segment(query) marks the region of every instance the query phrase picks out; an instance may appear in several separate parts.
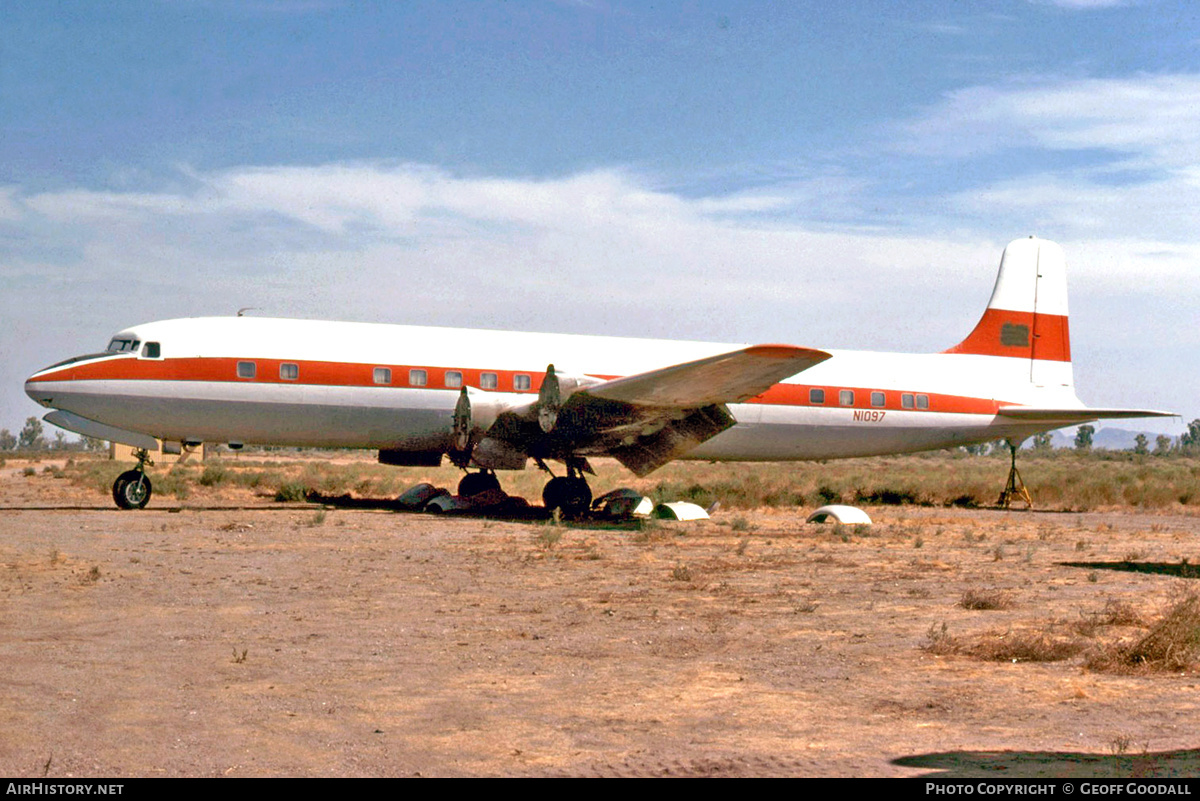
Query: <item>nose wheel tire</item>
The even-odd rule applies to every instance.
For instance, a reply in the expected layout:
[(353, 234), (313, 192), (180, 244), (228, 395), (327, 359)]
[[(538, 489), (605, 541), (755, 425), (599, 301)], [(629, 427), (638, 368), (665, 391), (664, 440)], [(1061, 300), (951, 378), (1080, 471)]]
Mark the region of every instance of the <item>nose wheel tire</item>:
[(587, 483), (584, 479), (577, 477), (558, 476), (551, 479), (545, 486), (543, 490), (543, 502), (546, 509), (552, 511), (557, 508), (561, 510), (563, 514), (570, 516), (577, 515), (585, 511), (589, 508), (592, 498), (592, 493)]
[(151, 481), (143, 472), (136, 470), (131, 470), (123, 473), (115, 480), (112, 489), (113, 498), (117, 506), (122, 509), (140, 509), (146, 506), (151, 497), (152, 491)]

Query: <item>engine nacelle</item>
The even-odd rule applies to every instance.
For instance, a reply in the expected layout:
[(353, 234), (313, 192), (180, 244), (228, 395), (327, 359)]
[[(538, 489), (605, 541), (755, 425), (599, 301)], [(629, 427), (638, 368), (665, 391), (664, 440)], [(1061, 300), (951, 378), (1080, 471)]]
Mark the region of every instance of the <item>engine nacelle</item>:
[(557, 374), (553, 363), (547, 367), (545, 377), (539, 390), (536, 410), (539, 426), (543, 432), (548, 433), (553, 430), (557, 422), (558, 414), (566, 400), (574, 393), (589, 386), (603, 382), (599, 379), (584, 375)]

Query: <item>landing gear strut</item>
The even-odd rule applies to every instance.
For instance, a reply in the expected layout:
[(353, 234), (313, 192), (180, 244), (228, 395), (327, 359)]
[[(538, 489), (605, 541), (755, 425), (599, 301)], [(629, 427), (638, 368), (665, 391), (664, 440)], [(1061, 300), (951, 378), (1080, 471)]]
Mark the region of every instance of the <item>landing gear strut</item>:
[(137, 468), (122, 473), (114, 482), (112, 489), (112, 496), (117, 506), (122, 509), (140, 509), (146, 506), (152, 494), (152, 485), (145, 473), (145, 467), (154, 465), (145, 449), (139, 449), (134, 454), (138, 463)]
[(552, 477), (543, 490), (543, 503), (548, 512), (558, 509), (566, 516), (578, 515), (588, 509), (592, 500), (592, 493), (578, 466), (568, 463), (568, 475)]
[(1010, 449), (1011, 457), (1011, 465), (1007, 483), (998, 500), (998, 504), (1007, 510), (1011, 503), (1015, 498), (1024, 501), (1027, 508), (1032, 508), (1032, 499), (1022, 479), (1016, 466), (1016, 457), (1019, 444), (1008, 439), (1007, 443)]

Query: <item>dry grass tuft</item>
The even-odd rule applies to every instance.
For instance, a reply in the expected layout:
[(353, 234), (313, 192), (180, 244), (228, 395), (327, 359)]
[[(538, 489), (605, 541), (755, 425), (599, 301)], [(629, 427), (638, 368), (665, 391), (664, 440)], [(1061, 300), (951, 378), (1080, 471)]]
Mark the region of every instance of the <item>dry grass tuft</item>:
[(1021, 630), (985, 635), (978, 644), (970, 649), (971, 656), (988, 661), (1031, 662), (1049, 662), (1065, 660), (1079, 654), (1083, 649), (1083, 645), (1073, 638), (1066, 638), (1044, 631)]
[(981, 590), (969, 589), (963, 595), (958, 605), (965, 609), (972, 610), (1000, 610), (1009, 608), (1012, 604), (1012, 598), (1011, 593), (997, 589), (985, 589)]
[(690, 582), (693, 580), (693, 576), (687, 565), (679, 565), (672, 569), (671, 578), (674, 580), (684, 582)]
[(957, 654), (962, 652), (963, 646), (959, 639), (949, 634), (947, 624), (943, 621), (940, 625), (932, 623), (926, 634), (926, 639), (920, 646), (921, 650), (931, 654), (941, 656)]
[(1144, 622), (1140, 614), (1129, 603), (1116, 599), (1111, 599), (1106, 602), (1104, 609), (1098, 616), (1098, 622), (1102, 625), (1129, 626), (1143, 626)]
[(1188, 670), (1195, 664), (1200, 648), (1200, 596), (1191, 592), (1173, 603), (1143, 637), (1132, 643), (1117, 643), (1097, 650), (1086, 663), (1089, 668), (1109, 672), (1163, 671), (1170, 672)]

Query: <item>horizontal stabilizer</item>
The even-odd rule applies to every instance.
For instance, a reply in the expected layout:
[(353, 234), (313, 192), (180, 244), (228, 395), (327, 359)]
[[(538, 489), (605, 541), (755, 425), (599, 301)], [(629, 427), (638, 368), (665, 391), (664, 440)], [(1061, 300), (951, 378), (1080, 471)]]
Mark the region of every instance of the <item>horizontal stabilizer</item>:
[(775, 384), (831, 357), (827, 352), (787, 345), (757, 345), (736, 351), (617, 379), (586, 388), (585, 394), (605, 400), (623, 402), (640, 406), (690, 408), (743, 401), (761, 394)]
[(1022, 406), (1009, 406), (998, 409), (998, 415), (1005, 417), (1034, 422), (1056, 422), (1065, 425), (1073, 425), (1101, 419), (1125, 419), (1159, 417), (1175, 417), (1175, 413), (1153, 410), (1102, 408), (1049, 408)]

